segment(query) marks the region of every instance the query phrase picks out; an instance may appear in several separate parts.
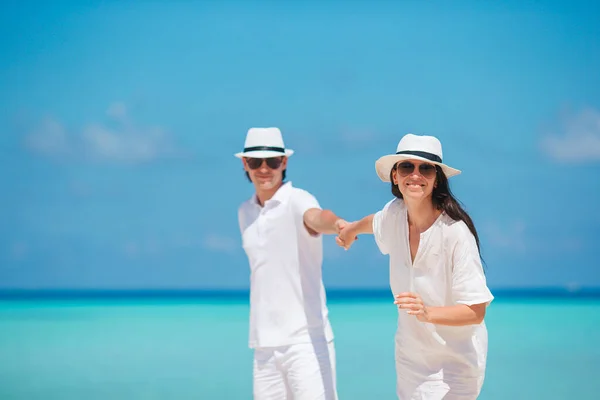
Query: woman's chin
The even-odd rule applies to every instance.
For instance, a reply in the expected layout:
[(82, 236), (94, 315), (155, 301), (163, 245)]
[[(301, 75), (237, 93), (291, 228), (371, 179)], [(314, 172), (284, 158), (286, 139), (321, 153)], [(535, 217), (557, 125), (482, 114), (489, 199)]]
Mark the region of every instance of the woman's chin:
[(421, 189), (410, 189), (408, 188), (402, 192), (403, 196), (405, 199), (418, 200), (422, 200), (427, 197), (427, 194)]

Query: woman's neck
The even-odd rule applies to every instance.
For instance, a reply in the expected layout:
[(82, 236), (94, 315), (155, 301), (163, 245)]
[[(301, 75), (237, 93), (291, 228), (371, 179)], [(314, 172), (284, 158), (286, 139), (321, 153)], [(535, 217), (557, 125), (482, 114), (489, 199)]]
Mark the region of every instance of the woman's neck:
[(419, 232), (424, 232), (432, 225), (442, 212), (441, 210), (437, 210), (432, 203), (433, 202), (425, 200), (426, 201), (415, 202), (405, 201), (407, 208), (408, 220), (409, 226), (415, 228)]

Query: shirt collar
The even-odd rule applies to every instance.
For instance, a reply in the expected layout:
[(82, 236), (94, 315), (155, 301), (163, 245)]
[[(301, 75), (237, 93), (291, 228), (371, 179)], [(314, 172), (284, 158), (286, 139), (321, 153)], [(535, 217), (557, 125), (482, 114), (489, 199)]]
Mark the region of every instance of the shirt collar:
[[(283, 203), (289, 199), (291, 192), (293, 187), (291, 182), (285, 182), (275, 193), (271, 199), (267, 201), (267, 203), (272, 202)], [(260, 207), (256, 193), (252, 197), (251, 202), (256, 205)]]

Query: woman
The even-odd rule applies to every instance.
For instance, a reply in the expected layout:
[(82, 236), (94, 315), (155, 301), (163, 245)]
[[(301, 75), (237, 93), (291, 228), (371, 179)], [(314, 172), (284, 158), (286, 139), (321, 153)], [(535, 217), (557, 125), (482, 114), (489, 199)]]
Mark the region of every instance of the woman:
[(372, 233), (381, 252), (390, 256), (390, 283), (399, 312), (395, 351), (397, 379), (397, 394), (399, 399), (475, 399), (479, 394), (484, 380), (487, 351), (487, 330), (483, 321), (487, 305), (494, 299), (487, 285), (480, 258), (478, 234), (471, 219), (454, 198), (448, 186), (448, 178), (461, 172), (442, 163), (442, 145), (436, 137), (408, 134), (400, 140), (395, 154), (383, 156), (375, 164), (377, 173), (381, 180), (391, 183), (392, 193), (396, 198), (385, 205), (383, 209), (345, 227), (335, 241), (348, 250), (359, 234)]

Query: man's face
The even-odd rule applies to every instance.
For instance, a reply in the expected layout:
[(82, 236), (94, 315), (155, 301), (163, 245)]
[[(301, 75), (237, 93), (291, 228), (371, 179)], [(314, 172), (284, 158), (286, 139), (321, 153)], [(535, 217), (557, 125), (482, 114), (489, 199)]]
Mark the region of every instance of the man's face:
[(287, 166), (287, 157), (281, 157), (264, 158), (253, 158), (247, 157), (243, 159), (244, 170), (249, 174), (251, 180), (254, 184), (257, 190), (271, 190), (280, 186), (282, 182), (282, 174)]

